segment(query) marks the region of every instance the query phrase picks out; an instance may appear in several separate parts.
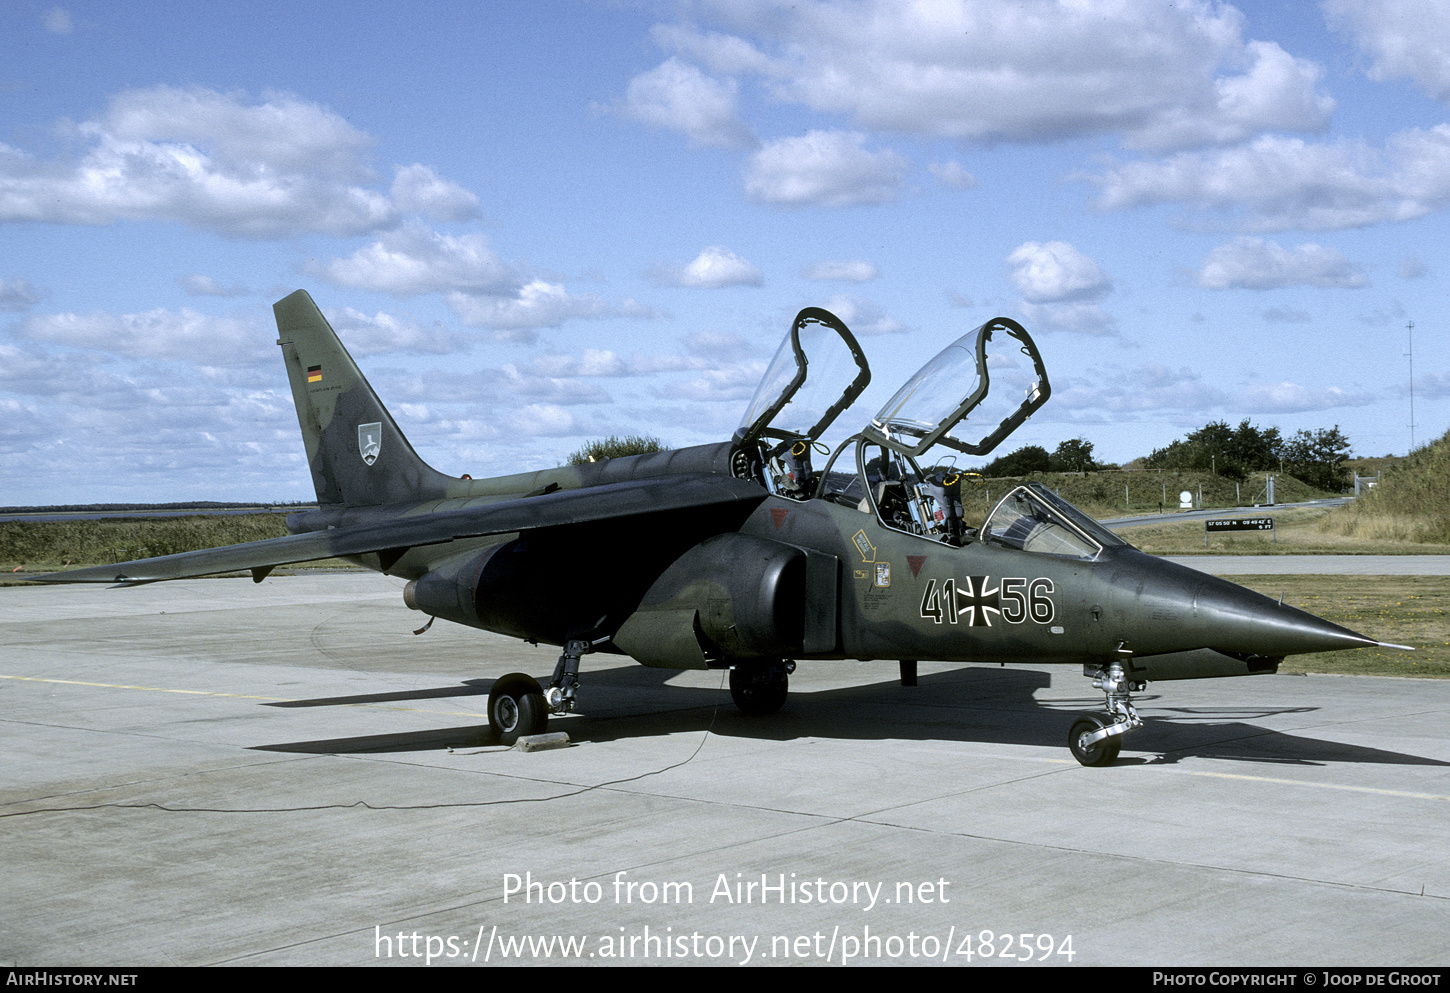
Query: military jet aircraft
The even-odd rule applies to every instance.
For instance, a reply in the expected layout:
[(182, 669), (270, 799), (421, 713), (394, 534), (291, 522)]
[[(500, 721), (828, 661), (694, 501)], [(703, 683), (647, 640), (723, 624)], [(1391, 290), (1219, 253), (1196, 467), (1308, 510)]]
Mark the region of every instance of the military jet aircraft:
[[(306, 291), (299, 290), (273, 306), (319, 508), (289, 516), (287, 537), (36, 577), (46, 581), (132, 584), (248, 570), (259, 583), (275, 566), (337, 556), (406, 580), (406, 605), (434, 617), (563, 648), (547, 688), (525, 673), (506, 674), (493, 683), (486, 713), (493, 732), (504, 743), (544, 731), (550, 715), (570, 712), (578, 700), (580, 658), (591, 651), (624, 654), (649, 667), (728, 670), (732, 697), (747, 714), (770, 714), (784, 703), (797, 661), (898, 660), (903, 683), (915, 684), (917, 660), (1076, 665), (1105, 696), (1105, 712), (1079, 717), (1067, 735), (1072, 754), (1086, 766), (1114, 761), (1125, 732), (1142, 725), (1131, 699), (1148, 681), (1272, 673), (1286, 655), (1377, 645), (1376, 641), (1219, 579), (1144, 554), (1037, 482), (1005, 492), (976, 527), (963, 518), (962, 475), (949, 465), (924, 468), (916, 460), (935, 445), (970, 455), (986, 455), (1047, 400), (1051, 391), (1040, 352), (1022, 325), (1003, 317), (989, 321), (945, 348), (904, 385), (860, 432), (828, 452), (817, 440), (870, 382), (868, 362), (844, 322), (820, 308), (801, 310), (769, 366), (733, 439), (721, 443), (486, 479), (447, 477), (419, 459)], [(1029, 386), (1007, 397), (992, 376), (1014, 368)]]

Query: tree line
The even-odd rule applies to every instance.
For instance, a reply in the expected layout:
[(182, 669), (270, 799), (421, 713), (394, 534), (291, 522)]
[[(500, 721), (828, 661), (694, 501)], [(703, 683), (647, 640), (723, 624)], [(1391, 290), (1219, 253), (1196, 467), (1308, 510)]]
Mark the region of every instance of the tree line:
[[(1257, 471), (1283, 472), (1321, 490), (1338, 491), (1351, 483), (1349, 470), (1344, 466), (1352, 446), (1338, 425), (1328, 429), (1302, 430), (1285, 439), (1277, 427), (1259, 428), (1246, 419), (1235, 428), (1223, 421), (1213, 422), (1160, 449), (1156, 449), (1143, 461), (1147, 469), (1211, 472), (1240, 481)], [(978, 470), (984, 477), (1023, 476), (1035, 472), (1071, 472), (1118, 468), (1094, 461), (1092, 444), (1079, 437), (1060, 443), (1052, 454), (1041, 446), (1029, 445), (1000, 457)]]
[(1321, 490), (1335, 491), (1345, 488), (1351, 482), (1349, 470), (1344, 466), (1352, 445), (1339, 427), (1313, 430), (1301, 429), (1289, 438), (1283, 438), (1277, 428), (1258, 428), (1245, 419), (1236, 429), (1221, 421), (1211, 423), (1164, 448), (1153, 451), (1145, 461), (1146, 468), (1210, 471), (1241, 481), (1254, 471), (1281, 471)]
[[(1143, 462), (1147, 469), (1211, 472), (1242, 482), (1252, 472), (1267, 471), (1287, 473), (1318, 489), (1335, 492), (1350, 484), (1350, 472), (1344, 465), (1352, 446), (1337, 424), (1330, 429), (1304, 430), (1284, 439), (1277, 427), (1259, 428), (1246, 419), (1235, 428), (1223, 421), (1212, 422), (1161, 449), (1154, 450)], [(1086, 472), (1119, 467), (1095, 461), (1092, 443), (1080, 437), (1061, 442), (1051, 454), (1042, 446), (1028, 445), (1000, 457), (975, 471), (986, 477), (1018, 477), (1040, 472)], [(656, 437), (614, 436), (587, 444), (569, 456), (570, 465), (662, 450), (667, 447)]]

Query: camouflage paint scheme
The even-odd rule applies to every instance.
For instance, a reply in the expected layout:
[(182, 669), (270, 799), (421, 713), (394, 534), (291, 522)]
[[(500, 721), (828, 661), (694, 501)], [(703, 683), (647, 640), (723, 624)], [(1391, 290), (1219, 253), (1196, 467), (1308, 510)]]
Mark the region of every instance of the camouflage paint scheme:
[[(429, 615), (566, 649), (548, 691), (519, 673), (497, 680), (488, 713), (506, 738), (543, 730), (548, 714), (573, 706), (578, 657), (588, 651), (622, 652), (651, 667), (730, 668), (736, 700), (747, 711), (768, 712), (784, 702), (787, 677), (797, 660), (899, 659), (904, 682), (914, 682), (915, 660), (1081, 665), (1107, 695), (1107, 714), (1075, 723), (1069, 745), (1085, 765), (1111, 762), (1123, 732), (1138, 725), (1128, 694), (1150, 680), (1271, 673), (1285, 655), (1375, 645), (1374, 641), (1216, 578), (1144, 555), (1043, 491), (1014, 491), (998, 505), (1028, 508), (1012, 524), (946, 531), (918, 485), (929, 474), (905, 456), (916, 442), (878, 421), (839, 448), (826, 470), (797, 486), (797, 461), (783, 475), (781, 454), (815, 437), (769, 427), (788, 396), (730, 442), (479, 480), (444, 475), (419, 459), (308, 294), (300, 290), (274, 305), (282, 349), (320, 509), (289, 515), (287, 537), (38, 577), (44, 581), (135, 584), (250, 569), (258, 583), (275, 566), (337, 556), (409, 581), (404, 600)], [(846, 326), (827, 312), (807, 309), (792, 331), (798, 370), (787, 394), (804, 382), (806, 365), (796, 332), (827, 330), (839, 335), (861, 368), (856, 381), (813, 430), (817, 434), (864, 386), (870, 372)], [(1037, 353), (1022, 327), (999, 318), (978, 330), (979, 396), (987, 394), (983, 340), (1010, 335)], [(1036, 357), (1040, 388), (990, 438), (993, 446), (1049, 396), (1045, 371)], [(892, 486), (915, 497), (914, 512), (884, 510)], [(1049, 532), (1071, 545), (1041, 544)]]

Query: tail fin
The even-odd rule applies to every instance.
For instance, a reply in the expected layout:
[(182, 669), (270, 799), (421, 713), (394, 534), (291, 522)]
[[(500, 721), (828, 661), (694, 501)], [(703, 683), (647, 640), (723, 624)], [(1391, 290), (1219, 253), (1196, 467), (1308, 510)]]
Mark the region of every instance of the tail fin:
[(429, 467), (413, 450), (307, 292), (299, 290), (274, 304), (274, 313), (308, 459), (319, 502), (324, 505), (371, 506), (443, 497), (450, 478)]

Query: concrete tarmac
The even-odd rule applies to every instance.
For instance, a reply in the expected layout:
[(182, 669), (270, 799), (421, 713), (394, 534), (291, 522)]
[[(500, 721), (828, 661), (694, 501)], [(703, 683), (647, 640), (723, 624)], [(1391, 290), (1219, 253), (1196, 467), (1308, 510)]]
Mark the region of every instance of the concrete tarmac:
[(937, 963), (983, 965), (1446, 965), (1450, 959), (1450, 860), (1443, 834), (1450, 808), (1450, 680), (1281, 676), (1152, 684), (1137, 700), (1148, 726), (1127, 736), (1118, 765), (1083, 769), (1064, 747), (1074, 713), (1101, 708), (1102, 697), (1071, 667), (993, 668), (922, 663), (919, 687), (899, 687), (894, 663), (803, 663), (792, 678), (792, 698), (777, 716), (749, 719), (734, 709), (720, 673), (673, 674), (598, 655), (585, 658), (581, 715), (553, 721), (575, 744), (529, 755), (479, 743), (488, 684), (507, 670), (548, 675), (557, 652), (441, 623), (420, 637), (396, 581), (366, 573), (167, 583), (134, 588), (0, 588), (0, 729), (6, 758), (0, 778), (0, 963), (18, 965), (712, 964)]

